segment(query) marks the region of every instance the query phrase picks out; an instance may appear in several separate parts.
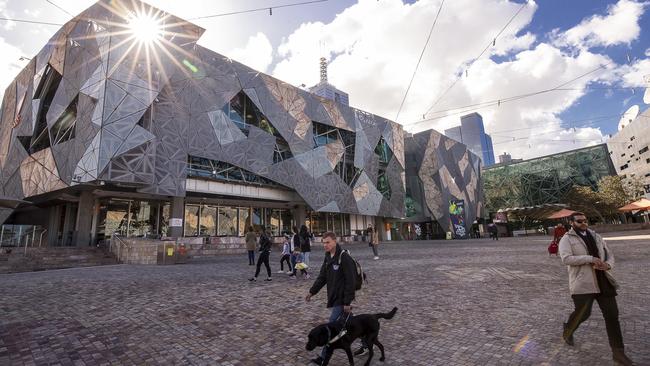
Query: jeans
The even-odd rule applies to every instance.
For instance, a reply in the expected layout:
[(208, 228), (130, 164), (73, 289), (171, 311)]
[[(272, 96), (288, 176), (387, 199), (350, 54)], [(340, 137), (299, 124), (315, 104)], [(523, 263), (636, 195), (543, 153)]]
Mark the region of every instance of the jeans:
[(284, 254), (281, 258), (280, 263), (282, 272), (283, 270), (284, 272), (284, 267), (283, 265), (286, 260), (288, 270), (292, 270), (292, 269), (290, 261), (290, 255), (288, 254)]
[[(336, 305), (338, 306), (333, 306), (331, 312), (328, 323), (331, 323), (337, 320), (343, 313), (343, 306), (341, 305)], [(320, 357), (324, 359), (325, 358), (328, 346), (326, 344), (322, 349)], [(336, 336), (335, 334), (331, 336)]]
[(248, 250), (248, 253), (249, 265), (254, 265), (255, 263), (255, 251), (253, 250)]
[(258, 260), (255, 275), (256, 278), (259, 274), (262, 262), (265, 266), (266, 267), (268, 279), (269, 278), (271, 277), (271, 271), (269, 263), (269, 260), (270, 252), (261, 252), (259, 257)]
[(303, 254), (303, 261), (309, 268), (309, 256), (310, 252), (305, 252), (301, 253)]
[(606, 329), (609, 342), (611, 348), (624, 348), (622, 334), (618, 317), (619, 313), (615, 296), (607, 297), (600, 294), (581, 294), (579, 295), (572, 295), (575, 309), (567, 321), (567, 329), (564, 336), (571, 336), (582, 322), (586, 321), (590, 315), (594, 300), (597, 301), (605, 320)]
[(375, 244), (371, 244), (372, 249), (375, 257), (378, 257), (378, 252), (377, 245)]

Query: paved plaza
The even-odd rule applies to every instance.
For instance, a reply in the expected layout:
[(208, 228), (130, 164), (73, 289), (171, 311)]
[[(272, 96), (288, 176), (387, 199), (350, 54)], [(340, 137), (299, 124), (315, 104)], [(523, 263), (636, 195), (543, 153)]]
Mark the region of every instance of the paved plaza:
[[(168, 266), (123, 265), (0, 275), (0, 365), (306, 365), (315, 353), (305, 351), (306, 335), (311, 328), (327, 318), (324, 289), (309, 304), (302, 300), (313, 280), (289, 280), (286, 275), (273, 273), (273, 282), (248, 283), (254, 267), (248, 266), (246, 255), (222, 257), (191, 264)], [(377, 354), (372, 365), (612, 365), (601, 311), (595, 305), (590, 319), (577, 330), (575, 348), (564, 345), (561, 336), (562, 323), (572, 309), (565, 268), (556, 257), (547, 257), (548, 238), (533, 237), (518, 239), (414, 242), (381, 244), (379, 261), (373, 261), (370, 248), (360, 245), (351, 246), (352, 252), (366, 268), (370, 283), (357, 294), (356, 313), (388, 312), (394, 305), (400, 308), (393, 320), (382, 320), (380, 338), (386, 349), (386, 361), (381, 363)], [(622, 285), (618, 299), (624, 338), (628, 355), (640, 365), (650, 365), (650, 285), (650, 234), (636, 232), (635, 236), (609, 233), (609, 243), (617, 258), (616, 274)], [(336, 351), (331, 365), (348, 365), (343, 351)], [(318, 244), (311, 263), (317, 268), (324, 257)], [(273, 271), (279, 270), (279, 254), (276, 250), (271, 256)], [(356, 357), (356, 364), (365, 363), (366, 356)]]

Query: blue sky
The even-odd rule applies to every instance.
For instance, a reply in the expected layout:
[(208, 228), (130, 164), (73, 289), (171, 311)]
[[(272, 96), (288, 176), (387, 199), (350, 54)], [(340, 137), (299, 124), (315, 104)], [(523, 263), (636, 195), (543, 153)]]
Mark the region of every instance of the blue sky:
[[(328, 57), (330, 82), (349, 93), (351, 105), (402, 123), (407, 130), (415, 132), (429, 128), (443, 130), (458, 124), (460, 115), (476, 111), (483, 115), (487, 133), (493, 133), (496, 155), (506, 151), (517, 157), (529, 158), (605, 141), (608, 135), (616, 132), (620, 115), (633, 104), (640, 104), (642, 112), (646, 107), (642, 101), (644, 82), (643, 75), (650, 74), (650, 62), (645, 52), (650, 52), (648, 2), (635, 1), (565, 0), (522, 1), (482, 0), (387, 0), (330, 0), (319, 3), (276, 9), (271, 17), (266, 11), (192, 21), (207, 29), (199, 44), (295, 85), (314, 85), (318, 80), (318, 57)], [(0, 75), (0, 88), (4, 89), (24, 64), (18, 57), (34, 55), (55, 31), (56, 27), (0, 22), (0, 68), (7, 71)], [(186, 19), (199, 16), (295, 3), (302, 1), (236, 0), (150, 0), (151, 4)], [(63, 23), (72, 18), (44, 0), (0, 0), (0, 16)], [(475, 108), (458, 108), (551, 88), (604, 64), (608, 69), (595, 72), (566, 86), (571, 89)], [(398, 119), (398, 111), (435, 16), (440, 8), (440, 14)], [(75, 15), (92, 4), (93, 0), (51, 0), (67, 11)], [(515, 18), (479, 60), (472, 61), (518, 11)], [(629, 90), (629, 86), (640, 86), (635, 95)]]

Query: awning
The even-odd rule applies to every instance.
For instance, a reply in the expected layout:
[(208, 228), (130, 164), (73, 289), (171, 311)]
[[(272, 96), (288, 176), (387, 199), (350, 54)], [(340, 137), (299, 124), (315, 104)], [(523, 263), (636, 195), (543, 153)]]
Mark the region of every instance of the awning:
[(568, 217), (577, 211), (575, 211), (567, 209), (563, 209), (561, 210), (556, 212), (547, 217), (549, 219), (559, 219)]
[(23, 204), (31, 204), (31, 202), (14, 198), (5, 196), (0, 196), (0, 208), (9, 208), (14, 209), (20, 205)]
[(624, 212), (635, 211), (646, 210), (650, 209), (650, 200), (649, 200), (645, 198), (641, 198), (641, 199), (619, 208), (618, 210)]
[(533, 206), (500, 209), (496, 212), (503, 212), (520, 218), (524, 217), (537, 220), (542, 220), (546, 219), (549, 215), (558, 210), (566, 207), (566, 204), (545, 204)]

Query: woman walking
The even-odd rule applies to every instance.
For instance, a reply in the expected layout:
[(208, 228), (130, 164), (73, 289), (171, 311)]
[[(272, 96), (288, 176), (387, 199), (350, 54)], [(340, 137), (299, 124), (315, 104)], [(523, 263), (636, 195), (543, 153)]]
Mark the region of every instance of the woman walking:
[(299, 235), (300, 245), (301, 250), (303, 257), (303, 262), (308, 268), (310, 264), (309, 258), (311, 250), (311, 234), (308, 230), (305, 224), (303, 224), (300, 229)]
[(374, 260), (378, 260), (379, 259), (378, 250), (378, 246), (379, 242), (378, 237), (378, 232), (377, 232), (373, 229), (372, 225), (369, 225), (367, 229), (367, 235), (369, 239), (369, 246), (372, 248), (374, 256)]
[(254, 265), (255, 263), (255, 251), (257, 244), (257, 237), (255, 232), (254, 231), (252, 226), (250, 226), (248, 231), (246, 234), (245, 238), (246, 244), (246, 248), (248, 252), (249, 265)]
[(265, 265), (267, 272), (267, 277), (266, 281), (271, 281), (271, 271), (269, 262), (270, 252), (272, 244), (270, 239), (267, 234), (266, 229), (263, 229), (260, 238), (259, 243), (260, 247), (259, 252), (260, 252), (257, 263), (256, 270), (254, 277), (250, 278), (249, 281), (256, 281), (259, 274), (262, 263)]

